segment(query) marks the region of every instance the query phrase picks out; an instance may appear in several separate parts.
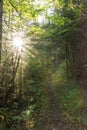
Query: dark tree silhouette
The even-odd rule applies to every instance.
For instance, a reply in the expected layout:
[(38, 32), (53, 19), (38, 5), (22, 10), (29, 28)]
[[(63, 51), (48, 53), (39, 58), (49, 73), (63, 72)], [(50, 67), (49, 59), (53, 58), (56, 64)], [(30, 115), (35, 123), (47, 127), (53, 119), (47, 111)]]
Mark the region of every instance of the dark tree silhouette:
[(0, 0), (0, 62), (1, 60), (1, 54), (2, 42), (2, 16), (3, 4), (3, 0)]

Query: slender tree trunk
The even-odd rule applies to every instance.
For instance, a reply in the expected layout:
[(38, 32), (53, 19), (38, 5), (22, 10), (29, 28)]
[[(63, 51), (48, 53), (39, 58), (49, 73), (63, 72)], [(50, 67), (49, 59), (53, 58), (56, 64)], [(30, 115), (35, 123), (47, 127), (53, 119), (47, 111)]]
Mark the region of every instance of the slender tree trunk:
[(2, 44), (2, 16), (3, 4), (3, 0), (0, 0), (0, 63), (1, 61), (1, 56)]
[(22, 93), (23, 81), (23, 76), (22, 63), (22, 59), (21, 57), (20, 66), (20, 80), (19, 93), (19, 103), (21, 103)]

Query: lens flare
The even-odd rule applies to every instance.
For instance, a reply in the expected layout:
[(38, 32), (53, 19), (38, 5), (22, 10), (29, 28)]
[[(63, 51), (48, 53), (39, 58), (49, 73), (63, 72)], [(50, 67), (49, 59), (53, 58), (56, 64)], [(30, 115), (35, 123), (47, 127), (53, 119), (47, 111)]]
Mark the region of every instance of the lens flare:
[(23, 40), (19, 37), (14, 37), (13, 42), (14, 46), (20, 51), (22, 48), (23, 44)]

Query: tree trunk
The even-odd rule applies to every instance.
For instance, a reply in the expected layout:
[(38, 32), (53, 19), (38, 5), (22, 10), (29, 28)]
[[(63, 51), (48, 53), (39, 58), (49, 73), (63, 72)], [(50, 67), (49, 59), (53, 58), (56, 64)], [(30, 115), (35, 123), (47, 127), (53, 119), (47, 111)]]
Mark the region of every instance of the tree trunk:
[(3, 0), (0, 0), (0, 63), (1, 61), (1, 56), (2, 44), (2, 16), (3, 4)]

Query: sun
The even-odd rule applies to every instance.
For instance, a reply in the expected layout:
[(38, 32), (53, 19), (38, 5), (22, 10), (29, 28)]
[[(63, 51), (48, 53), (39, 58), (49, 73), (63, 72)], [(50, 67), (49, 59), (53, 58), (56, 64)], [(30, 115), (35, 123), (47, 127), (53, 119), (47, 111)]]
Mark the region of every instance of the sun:
[(19, 37), (14, 37), (13, 42), (13, 43), (17, 50), (18, 48), (19, 52), (22, 48), (23, 44), (23, 40)]

